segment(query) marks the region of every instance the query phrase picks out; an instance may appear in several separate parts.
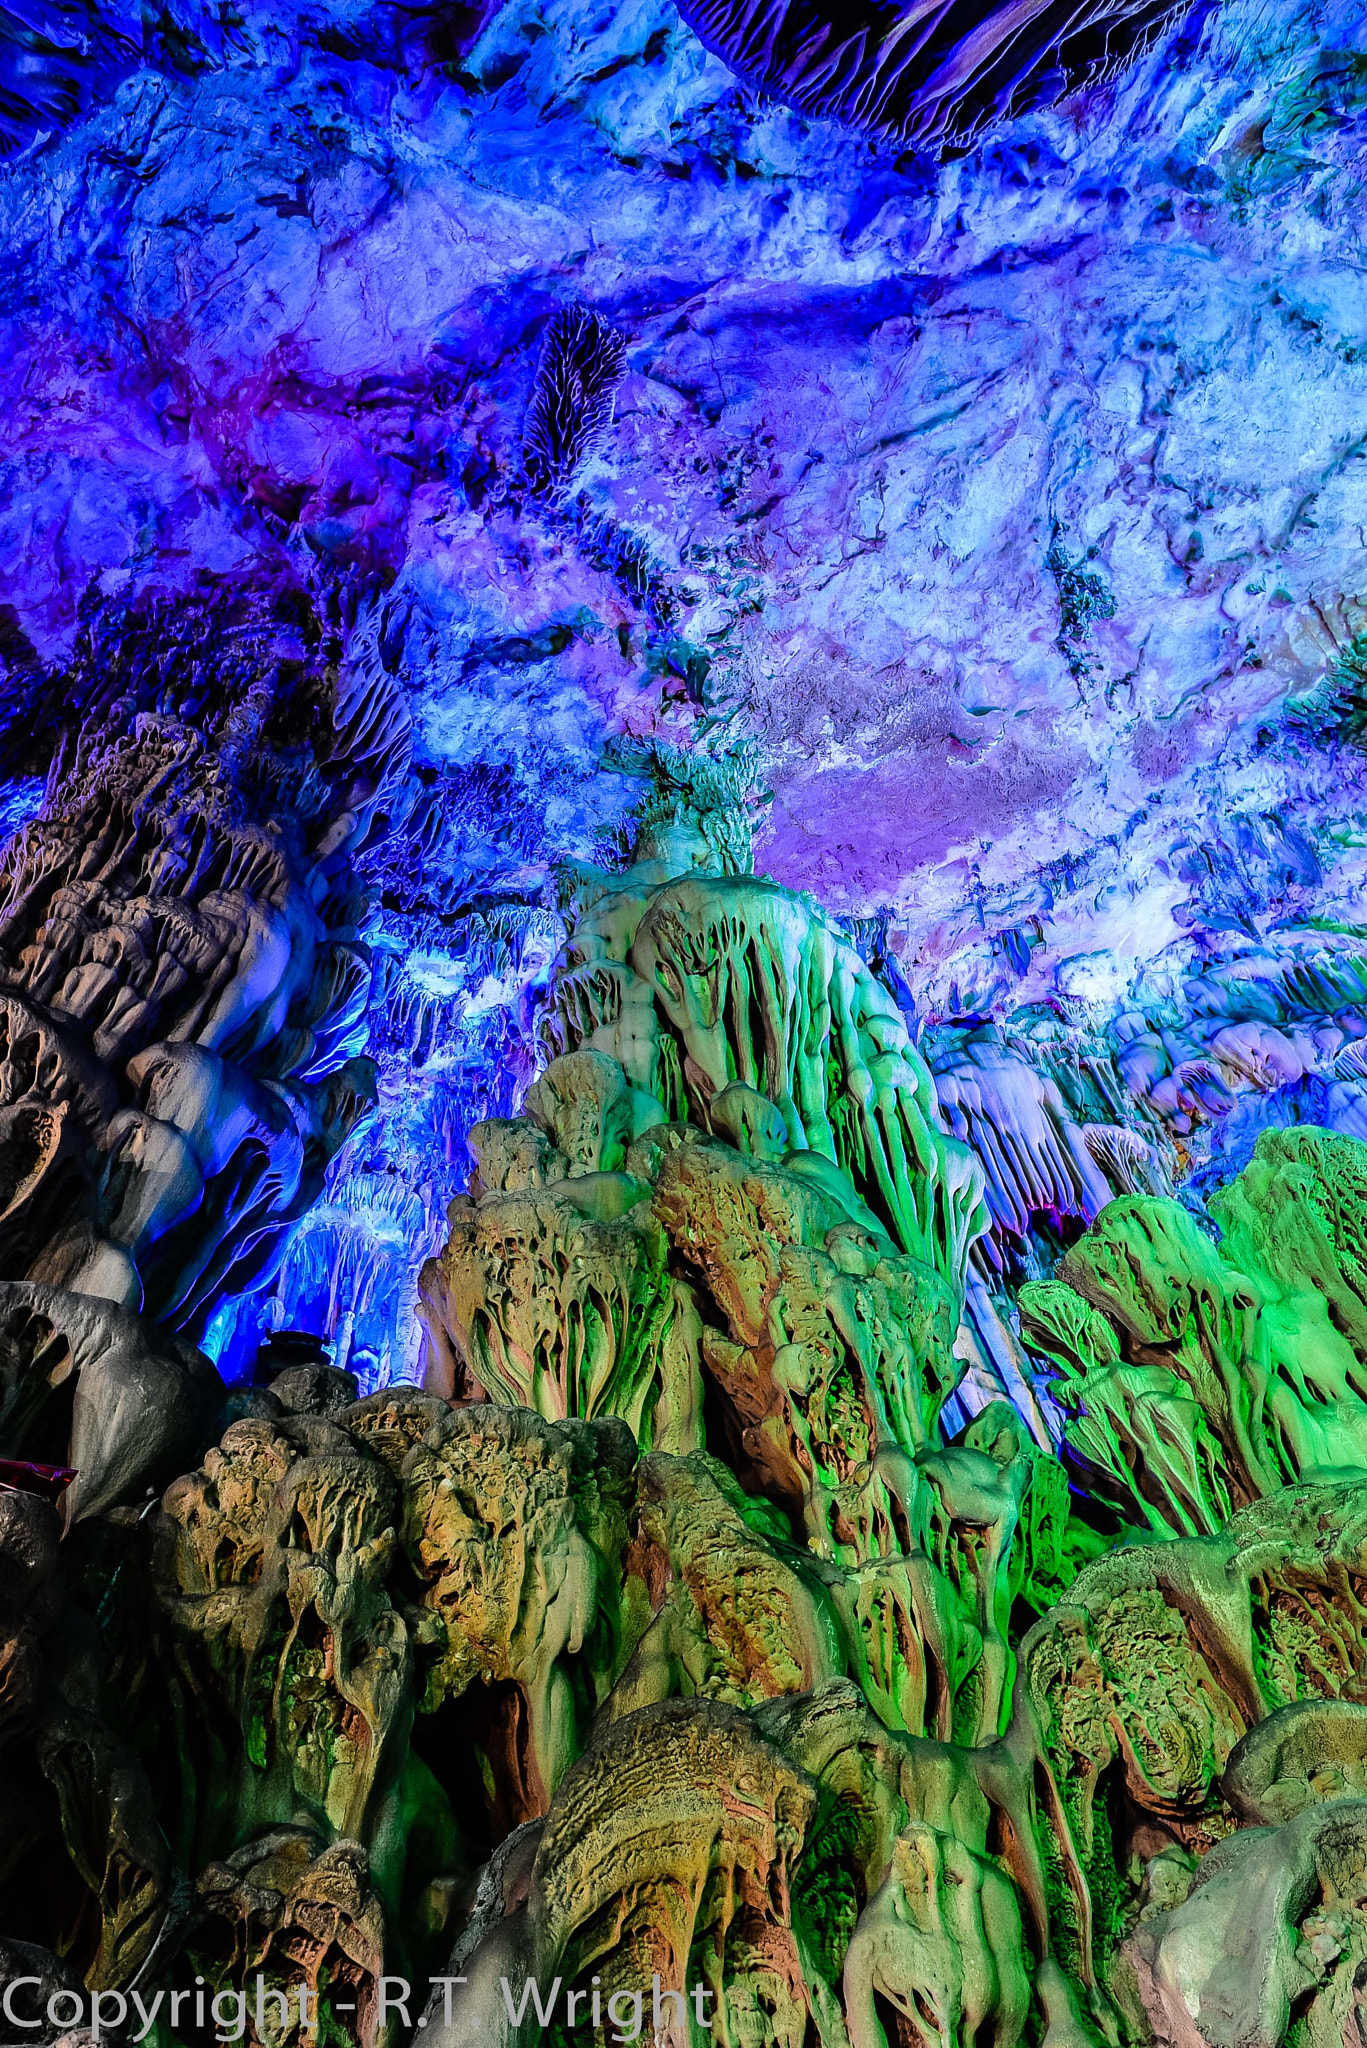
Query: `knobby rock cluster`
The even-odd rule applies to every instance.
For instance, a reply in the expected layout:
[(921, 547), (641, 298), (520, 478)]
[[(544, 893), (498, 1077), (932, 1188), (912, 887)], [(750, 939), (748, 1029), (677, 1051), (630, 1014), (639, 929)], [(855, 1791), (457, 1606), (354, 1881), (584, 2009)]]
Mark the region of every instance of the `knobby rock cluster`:
[[(727, 807), (682, 799), (648, 818), (621, 871), (580, 871), (546, 1025), (548, 1059), (520, 1114), (472, 1130), (473, 1176), (422, 1279), (428, 1382), (357, 1396), (350, 1374), (307, 1360), (230, 1389), (196, 1347), (213, 1300), (261, 1283), (367, 1097), (353, 1032), (368, 977), (347, 868), (402, 743), (378, 689), (332, 696), (324, 739), (296, 745), (282, 704), (246, 704), (208, 733), (144, 708), (62, 760), (0, 875), (3, 1224), (0, 1545), (0, 1966), (43, 1987), (281, 1989), (247, 2015), (258, 2048), (311, 2040), (394, 2048), (422, 2025), (429, 2044), (582, 2040), (613, 1998), (669, 1989), (659, 2044), (797, 2048), (1111, 2048), (1355, 2041), (1367, 1965), (1367, 1148), (1313, 1128), (1269, 1134), (1202, 1223), (1170, 1197), (1134, 1191), (1132, 1146), (1063, 1137), (1047, 1086), (1025, 1090), (1038, 1156), (1082, 1189), (1095, 1223), (1020, 1301), (1021, 1328), (1064, 1422), (1060, 1443), (1005, 1399), (965, 1405), (960, 1320), (997, 1211), (888, 990), (820, 907), (754, 875)], [(949, 1094), (964, 1131), (985, 1084), (967, 1064)], [(409, 2019), (382, 1992), (396, 1974), (418, 1987)]]

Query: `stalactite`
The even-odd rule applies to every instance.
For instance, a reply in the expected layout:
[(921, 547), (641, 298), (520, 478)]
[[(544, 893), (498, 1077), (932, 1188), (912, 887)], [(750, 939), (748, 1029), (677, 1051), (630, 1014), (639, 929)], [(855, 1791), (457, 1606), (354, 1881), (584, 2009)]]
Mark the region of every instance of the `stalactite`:
[[(580, 874), (548, 1026), (554, 1052), (514, 1115), (485, 1117), (469, 1134), (474, 1170), (420, 1279), (429, 1384), (359, 1392), (338, 1319), (365, 1320), (378, 1277), (346, 1253), (347, 1210), (318, 1209), (290, 1255), (338, 1296), (317, 1338), (284, 1329), (233, 1393), (173, 1327), (189, 1294), (163, 1277), (212, 1224), (195, 1275), (243, 1269), (237, 1219), (296, 1190), (312, 1135), (281, 1169), (282, 1108), (346, 1073), (361, 984), (357, 938), (230, 951), (210, 989), (149, 978), (136, 945), (91, 947), (106, 920), (53, 911), (74, 862), (116, 903), (199, 905), (197, 875), (289, 907), (303, 842), (243, 830), (204, 742), (136, 721), (101, 774), (135, 793), (83, 838), (43, 812), (12, 844), (6, 1151), (13, 1254), (38, 1276), (4, 1281), (3, 1447), (63, 1500), (0, 1492), (8, 1606), (0, 1607), (0, 1736), (33, 1764), (9, 1803), (16, 1853), (88, 1898), (80, 1969), (104, 1989), (191, 1964), (217, 1992), (307, 1990), (362, 2048), (403, 2038), (380, 1985), (396, 1969), (462, 1979), (424, 2035), (530, 2041), (516, 2002), (550, 1982), (630, 2008), (643, 1985), (710, 2003), (712, 2038), (876, 2043), (893, 2021), (967, 2043), (978, 2029), (1098, 2048), (1143, 2007), (1161, 2034), (1186, 1997), (1224, 1997), (1213, 1948), (1258, 1889), (1280, 1903), (1250, 1927), (1249, 2027), (1277, 2048), (1288, 1957), (1334, 1907), (1329, 1841), (1352, 1843), (1367, 1660), (1356, 1541), (1367, 1418), (1362, 1146), (1335, 1132), (1269, 1131), (1202, 1222), (1171, 1196), (1112, 1189), (1159, 1174), (1149, 1139), (1085, 1117), (1015, 1050), (981, 1037), (928, 1069), (871, 969), (811, 902), (747, 875), (733, 784), (697, 785), (667, 759), (625, 868)], [(1020, 1299), (1021, 1326), (1063, 1415), (1066, 1467), (1007, 1399), (963, 1409), (965, 1291), (989, 1314), (974, 1246), (1027, 1244), (1040, 1221), (1083, 1233)], [(424, 1198), (374, 1173), (370, 1201), (410, 1235)], [(104, 1585), (88, 1679), (72, 1677), (82, 1589)], [(53, 1573), (62, 1522), (80, 1548), (74, 1607)], [(1332, 1975), (1308, 1985), (1316, 2040), (1339, 1998)], [(61, 1981), (62, 1959), (40, 1943), (37, 1982)], [(179, 1466), (155, 1513), (133, 1504)], [(199, 799), (166, 807), (187, 772)]]
[(1026, 13), (1006, 8), (894, 8), (867, 1), (847, 10), (806, 0), (681, 0), (680, 10), (701, 38), (744, 78), (809, 113), (827, 115), (849, 126), (909, 144), (966, 146), (985, 127), (1015, 112), (1115, 71), (1157, 34), (1174, 10), (1168, 6), (1113, 4), (1081, 11), (1039, 6)]
[(1352, 6), (1162, 0), (641, 0), (630, 6), (491, 0), (0, 1), (0, 557), (0, 2041), (46, 2048), (999, 2048), (1367, 2048), (1367, 599), (1363, 594), (1361, 195), (1367, 67)]

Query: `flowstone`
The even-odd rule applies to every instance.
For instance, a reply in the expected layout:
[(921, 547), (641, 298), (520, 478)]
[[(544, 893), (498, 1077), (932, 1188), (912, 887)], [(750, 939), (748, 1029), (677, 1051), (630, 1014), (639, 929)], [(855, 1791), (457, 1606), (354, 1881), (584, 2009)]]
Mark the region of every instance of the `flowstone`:
[[(75, 1377), (66, 1447), (78, 1474), (32, 1461), (0, 1499), (0, 1743), (4, 1743), (6, 1968), (35, 1982), (147, 1993), (192, 1970), (217, 1997), (246, 1994), (245, 2037), (260, 2048), (397, 2048), (417, 2037), (440, 2046), (631, 2041), (734, 2048), (1149, 2048), (1337, 2048), (1358, 2021), (1367, 1906), (1367, 1148), (1313, 1128), (1270, 1134), (1205, 1217), (1163, 1194), (1105, 1199), (1098, 1134), (986, 1039), (941, 1075), (940, 1099), (989, 1163), (943, 1129), (934, 1086), (893, 999), (817, 906), (744, 872), (744, 837), (723, 804), (656, 810), (625, 870), (583, 875), (547, 1024), (549, 1055), (518, 1117), (486, 1118), (469, 1133), (473, 1172), (422, 1280), (428, 1384), (356, 1396), (355, 1377), (308, 1355), (229, 1393), (167, 1321), (53, 1279), (4, 1279), (0, 1392), (17, 1456)], [(1028, 1416), (968, 1373), (965, 1290), (1000, 1284), (1004, 1240), (1044, 1210), (1091, 1225), (1020, 1298), (1021, 1333), (1054, 1377)], [(113, 1100), (72, 1039), (47, 1061), (74, 1118)], [(56, 1119), (12, 1120), (20, 1194), (62, 1154)], [(150, 1098), (169, 1111), (197, 1062), (162, 1056)], [(149, 1476), (172, 1457), (188, 1469), (149, 1500)], [(25, 1260), (55, 1215), (36, 1202)], [(1039, 1424), (1062, 1412), (1062, 1459)]]
[(1306, 1127), (1262, 1134), (1249, 1167), (1210, 1201), (1210, 1214), (1222, 1232), (1218, 1242), (1176, 1201), (1140, 1196), (1111, 1203), (1085, 1238), (1060, 1261), (1056, 1280), (1021, 1289), (1020, 1320), (1028, 1341), (1058, 1369), (1053, 1393), (1068, 1415), (1067, 1440), (1111, 1493), (1145, 1516), (1153, 1528), (1213, 1532), (1230, 1512), (1296, 1479), (1367, 1463), (1367, 1283), (1361, 1234), (1367, 1215), (1367, 1148), (1349, 1138)]

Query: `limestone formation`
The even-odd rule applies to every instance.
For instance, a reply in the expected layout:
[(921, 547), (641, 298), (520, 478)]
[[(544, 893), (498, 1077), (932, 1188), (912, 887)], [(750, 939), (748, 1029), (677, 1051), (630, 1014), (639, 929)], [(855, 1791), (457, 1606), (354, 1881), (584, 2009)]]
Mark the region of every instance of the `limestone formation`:
[(682, 0), (681, 11), (703, 40), (745, 79), (809, 113), (825, 115), (847, 126), (923, 146), (965, 142), (1011, 113), (1108, 74), (1152, 40), (1169, 17), (1168, 8), (1139, 0), (1116, 0), (1082, 14), (1047, 7), (1035, 9), (1024, 22), (1011, 9), (959, 6), (924, 16), (915, 9), (795, 4), (795, 0), (760, 8), (750, 0)]
[[(517, 1782), (512, 1802), (518, 1821), (544, 1813), (562, 1776), (582, 1746), (579, 1716), (597, 1706), (614, 1669), (621, 1633), (619, 1577), (634, 1456), (631, 1434), (620, 1421), (545, 1423), (528, 1409), (484, 1404), (447, 1414), (420, 1439), (401, 1467), (405, 1546), (426, 1607), (437, 1624), (421, 1705), (431, 1712), (475, 1681), (516, 1683), (524, 1700), (525, 1736), (509, 1762)], [(586, 1698), (577, 1698), (567, 1665), (580, 1657), (590, 1678)]]
[[(1079, 1125), (1069, 1113), (1056, 1082), (983, 1031), (969, 1035), (956, 1055), (937, 1057), (933, 1079), (940, 1108), (953, 1135), (971, 1145), (985, 1166), (987, 1202), (996, 1234), (1024, 1240), (1034, 1216), (1045, 1215), (1056, 1223), (1077, 1214), (1090, 1224), (1116, 1191), (1123, 1192), (1118, 1155), (1107, 1156), (1107, 1138), (1123, 1147), (1132, 1134), (1102, 1125)], [(1106, 1166), (1119, 1184), (1113, 1188)]]
[(0, 1383), (7, 1451), (25, 1454), (61, 1449), (71, 1460), (76, 1474), (62, 1495), (62, 1512), (69, 1523), (144, 1492), (147, 1481), (162, 1480), (182, 1462), (224, 1407), (225, 1391), (208, 1361), (189, 1344), (99, 1295), (32, 1282), (0, 1282), (4, 1351)]
[(232, 1757), (207, 1774), (200, 1789), (206, 1808), (196, 1836), (211, 1854), (242, 1817), (269, 1819), (279, 1806), (316, 1813), (346, 1838), (363, 1839), (403, 1754), (413, 1699), (409, 1626), (388, 1600), (384, 1585), (396, 1540), (394, 1486), (385, 1466), (332, 1423), (312, 1416), (242, 1420), (231, 1425), (200, 1471), (175, 1483), (165, 1498), (158, 1585), (191, 1700), (212, 1688), (238, 1728)]
[[(7, 984), (6, 1090), (10, 1228), (27, 1227), (32, 1239), (26, 1277), (101, 1295), (197, 1333), (220, 1285), (250, 1286), (285, 1224), (306, 1208), (366, 1086), (347, 1043), (368, 991), (368, 960), (350, 942), (330, 939), (311, 898), (307, 857), (241, 801), (224, 754), (247, 735), (225, 732), (220, 750), (178, 723), (139, 712), (126, 733), (84, 732), (38, 819), (6, 847), (0, 874), (0, 952)], [(83, 1163), (86, 1191), (43, 1231), (34, 1211), (63, 1158), (57, 1120)]]
[(1367, 2048), (1367, 55), (1353, 0), (0, 0), (0, 2048), (1258, 2048)]
[(244, 2000), (247, 2025), (261, 2048), (281, 2048), (313, 2039), (318, 2031), (319, 2001), (325, 1998), (332, 2028), (341, 2039), (358, 2043), (381, 2042), (394, 2038), (380, 2015), (380, 1985), (385, 1957), (385, 1925), (382, 1907), (370, 1885), (366, 1851), (349, 1840), (324, 1848), (303, 1829), (277, 1827), (202, 1870), (195, 1887), (201, 1915), (191, 1954), (230, 2016), (237, 1998)]
[[(73, 1520), (128, 1500), (192, 1460), (222, 1425), (225, 1390), (196, 1345), (224, 1296), (249, 1293), (273, 1275), (295, 1225), (319, 1193), (329, 1161), (372, 1104), (374, 1071), (362, 1056), (371, 961), (353, 921), (356, 904), (337, 852), (366, 825), (375, 800), (406, 757), (407, 717), (383, 688), (334, 679), (329, 719), (312, 749), (298, 744), (301, 680), (287, 667), (227, 676), (211, 717), (179, 717), (176, 662), (201, 658), (158, 645), (147, 619), (125, 619), (123, 694), (109, 698), (109, 678), (84, 679), (89, 716), (68, 729), (36, 816), (0, 852), (0, 1241), (4, 1247), (6, 1452), (42, 1456), (77, 1468), (64, 1511)], [(209, 611), (209, 641), (225, 624)]]
[[(249, 1270), (332, 1140), (292, 1120), (347, 1070), (315, 1050), (350, 973), (295, 945), (235, 996), (241, 951), (220, 976), (233, 1027), (159, 1038), (139, 1007), (190, 999), (175, 977), (124, 1002), (76, 918), (77, 975), (58, 985), (46, 955), (67, 927), (33, 920), (22, 995), (6, 996), (13, 1095), (3, 1133), (15, 1268), (0, 1281), (0, 1754), (5, 1761), (4, 1968), (43, 1986), (171, 1990), (185, 1971), (236, 2007), (254, 2048), (391, 2047), (464, 2044), (650, 2038), (670, 2047), (998, 2048), (1336, 2048), (1357, 2026), (1367, 1959), (1367, 1150), (1315, 1128), (1270, 1133), (1207, 1208), (1165, 1193), (1144, 1140), (984, 1036), (931, 1077), (887, 988), (816, 906), (745, 873), (744, 835), (704, 786), (658, 799), (623, 870), (586, 874), (549, 1016), (550, 1055), (515, 1114), (477, 1119), (443, 1247), (421, 1274), (428, 1383), (367, 1393), (305, 1334), (279, 1333), (250, 1382), (227, 1388), (184, 1332), (205, 1275)], [(965, 1313), (1006, 1341), (1002, 1290), (1054, 1234), (1059, 1253), (1019, 1293), (1020, 1334), (1050, 1378), (1021, 1409), (981, 1378)], [(120, 776), (168, 745), (161, 726), (136, 729)], [(299, 841), (277, 835), (287, 909)], [(240, 826), (209, 804), (204, 847)], [(1062, 1416), (1061, 1459), (1041, 1421)]]
[(967, 1250), (984, 1228), (980, 1171), (969, 1152), (940, 1132), (931, 1078), (892, 999), (813, 902), (739, 870), (740, 860), (719, 859), (700, 828), (679, 822), (642, 840), (634, 864), (619, 876), (601, 876), (586, 890), (557, 985), (553, 1038), (559, 1051), (588, 1047), (616, 1057), (632, 1087), (661, 1103), (666, 1118), (689, 1119), (708, 1130), (713, 1100), (738, 1081), (768, 1100), (781, 1118), (789, 1153), (837, 1163), (899, 1249), (933, 1267), (951, 1286), (961, 1285)]
[(1311, 1129), (1264, 1133), (1249, 1165), (1209, 1205), (1220, 1239), (1171, 1199), (1134, 1197), (1109, 1204), (1092, 1230), (1059, 1264), (1057, 1280), (1021, 1290), (1021, 1319), (1028, 1339), (1060, 1369), (1055, 1394), (1069, 1414), (1069, 1443), (1160, 1530), (1211, 1532), (1235, 1509), (1299, 1477), (1359, 1468), (1367, 1452), (1367, 1341), (1358, 1232), (1363, 1205), (1362, 1150), (1355, 1140)]

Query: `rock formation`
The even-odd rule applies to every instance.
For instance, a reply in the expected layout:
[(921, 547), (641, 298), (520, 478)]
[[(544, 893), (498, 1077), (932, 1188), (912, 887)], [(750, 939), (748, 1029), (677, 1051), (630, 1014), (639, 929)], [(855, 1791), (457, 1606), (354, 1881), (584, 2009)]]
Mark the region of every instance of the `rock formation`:
[(681, 11), (705, 42), (742, 76), (802, 109), (849, 126), (922, 146), (965, 145), (1001, 117), (1110, 74), (1156, 36), (1174, 9), (1148, 0), (1073, 10), (1038, 5), (1026, 14), (1008, 7), (951, 7), (932, 10), (876, 4), (871, 0), (851, 9), (795, 0), (682, 0)]
[(52, 2048), (411, 2048), (1364, 2048), (1367, 2001), (1367, 603), (1362, 593), (1362, 25), (1339, 2), (912, 7), (838, 0), (348, 0), (41, 4), (0, 9), (0, 534), (0, 2038)]
[[(1361, 1193), (1367, 1149), (1332, 1132), (1270, 1132), (1201, 1220), (1156, 1194), (1111, 1193), (1050, 1085), (1005, 1082), (998, 1053), (983, 1072), (1025, 1197), (1013, 1215), (986, 1201), (976, 1152), (943, 1129), (929, 1070), (881, 985), (815, 905), (746, 872), (744, 838), (681, 801), (616, 874), (580, 872), (549, 1014), (550, 1055), (517, 1116), (472, 1130), (469, 1191), (421, 1280), (429, 1359), (426, 1391), (357, 1382), (334, 1367), (301, 1361), (231, 1396), (184, 1336), (184, 1292), (143, 1280), (207, 1211), (222, 1230), (201, 1138), (199, 1194), (177, 1224), (131, 1233), (120, 1219), (163, 1212), (101, 1164), (121, 1114), (188, 1137), (183, 1054), (215, 1061), (217, 1123), (228, 1055), (186, 1036), (118, 1055), (91, 1013), (72, 1007), (90, 976), (37, 973), (65, 932), (27, 912), (44, 1018), (63, 1012), (29, 1066), (33, 1115), (87, 1112), (68, 1201), (46, 1212), (34, 1163), (11, 1243), (23, 1273), (8, 1279), (10, 1456), (53, 1442), (38, 1384), (77, 1380), (60, 1470), (1, 1492), (13, 1974), (115, 1994), (195, 1973), (265, 2047), (312, 2039), (567, 2042), (579, 2023), (668, 2041), (849, 2045), (1339, 2040), (1366, 1952), (1367, 1561)], [(1066, 1465), (1003, 1397), (944, 1424), (965, 1395), (957, 1333), (971, 1264), (1002, 1220), (1019, 1237), (1031, 1203), (1092, 1227), (1020, 1298), (1024, 1339), (1052, 1369)], [(220, 1042), (272, 1069), (249, 1089), (285, 1108), (320, 1083), (285, 1080), (277, 1047), (295, 999)], [(983, 1083), (941, 1079), (966, 1137), (988, 1098)], [(140, 1014), (120, 993), (120, 951), (100, 1018)], [(147, 1502), (147, 1478), (177, 1458), (184, 1474)]]

